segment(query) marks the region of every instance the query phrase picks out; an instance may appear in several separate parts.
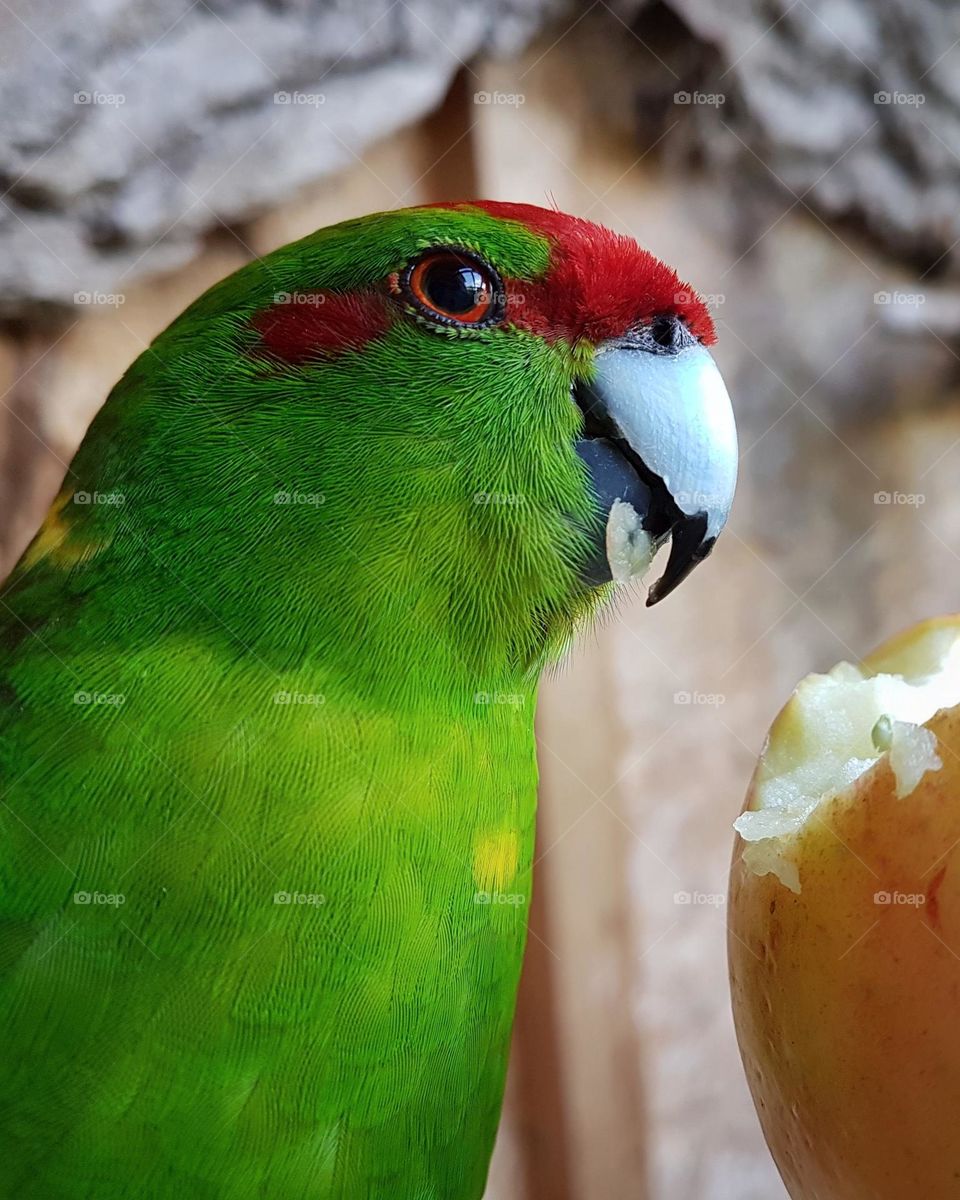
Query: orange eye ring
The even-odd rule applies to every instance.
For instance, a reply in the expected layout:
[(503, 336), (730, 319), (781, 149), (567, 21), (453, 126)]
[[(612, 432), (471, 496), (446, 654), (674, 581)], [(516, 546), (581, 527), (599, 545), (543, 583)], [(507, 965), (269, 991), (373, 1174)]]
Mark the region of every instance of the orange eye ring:
[(471, 252), (458, 247), (445, 247), (426, 252), (407, 266), (401, 277), (401, 289), (410, 304), (422, 314), (437, 323), (453, 327), (480, 328), (496, 324), (502, 319), (505, 309), (503, 284), (498, 274), (491, 265)]

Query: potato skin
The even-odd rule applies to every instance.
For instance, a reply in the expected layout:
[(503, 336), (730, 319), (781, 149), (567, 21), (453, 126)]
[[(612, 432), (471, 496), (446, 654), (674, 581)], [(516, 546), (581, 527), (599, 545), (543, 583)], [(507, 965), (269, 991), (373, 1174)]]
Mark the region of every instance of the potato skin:
[[(757, 877), (741, 864), (743, 844), (738, 837), (731, 874), (728, 941), (733, 1010), (743, 1062), (767, 1142), (793, 1200), (952, 1200), (960, 1198), (960, 706), (942, 711), (927, 724), (937, 735), (943, 769), (927, 773), (911, 795), (897, 800), (894, 777), (885, 759), (833, 800), (823, 803), (796, 838), (802, 890), (795, 895), (771, 875)], [(867, 664), (891, 664), (914, 630), (879, 650)], [(892, 899), (878, 903), (878, 892)]]

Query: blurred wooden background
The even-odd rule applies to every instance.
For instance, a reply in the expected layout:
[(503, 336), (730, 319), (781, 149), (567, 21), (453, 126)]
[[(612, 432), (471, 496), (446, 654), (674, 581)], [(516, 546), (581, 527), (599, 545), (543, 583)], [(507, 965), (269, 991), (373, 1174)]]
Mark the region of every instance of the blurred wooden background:
[[(489, 1200), (779, 1200), (786, 1194), (766, 1153), (739, 1065), (728, 1008), (724, 943), (724, 898), (734, 819), (769, 722), (800, 674), (863, 654), (885, 635), (922, 616), (957, 607), (960, 413), (954, 400), (955, 355), (945, 341), (893, 331), (873, 299), (879, 289), (922, 287), (852, 231), (830, 227), (788, 198), (768, 212), (729, 204), (721, 177), (611, 130), (591, 104), (586, 80), (596, 67), (583, 31), (571, 30), (558, 45), (551, 37), (516, 62), (464, 68), (439, 111), (254, 222), (211, 234), (199, 259), (171, 275), (128, 286), (118, 307), (77, 308), (77, 319), (53, 333), (14, 329), (1, 340), (3, 561), (8, 568), (34, 531), (90, 418), (126, 365), (196, 294), (243, 262), (322, 225), (375, 209), (472, 196), (547, 202), (634, 234), (711, 297), (721, 333), (717, 353), (741, 420), (742, 482), (732, 524), (711, 561), (665, 604), (647, 612), (639, 595), (627, 596), (545, 684), (538, 716), (542, 778), (537, 884), (505, 1118), (488, 1190)], [(523, 100), (477, 102), (477, 93)]]

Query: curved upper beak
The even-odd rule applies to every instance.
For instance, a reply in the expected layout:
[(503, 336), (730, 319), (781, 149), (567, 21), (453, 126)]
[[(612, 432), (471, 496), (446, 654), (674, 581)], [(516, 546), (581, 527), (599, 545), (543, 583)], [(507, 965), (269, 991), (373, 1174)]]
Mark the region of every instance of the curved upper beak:
[[(649, 591), (648, 606), (664, 598), (709, 554), (730, 513), (737, 479), (738, 449), (733, 410), (723, 380), (709, 351), (689, 337), (678, 347), (663, 351), (649, 344), (618, 343), (598, 351), (593, 378), (574, 387), (574, 397), (584, 414), (584, 431), (576, 449), (588, 468), (597, 498), (610, 517), (617, 501), (630, 506), (654, 550), (670, 538), (671, 548), (666, 570)], [(600, 583), (615, 576), (609, 561), (591, 563), (591, 581)]]

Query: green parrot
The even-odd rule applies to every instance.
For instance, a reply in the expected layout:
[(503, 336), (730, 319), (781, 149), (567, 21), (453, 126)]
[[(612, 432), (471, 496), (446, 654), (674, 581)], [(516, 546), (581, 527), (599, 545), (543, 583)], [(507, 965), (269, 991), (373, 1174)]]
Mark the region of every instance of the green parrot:
[(247, 265), (194, 302), (131, 366), (93, 422), (51, 510), (0, 596), (0, 1030), (0, 1196), (26, 1200), (474, 1200), (482, 1195), (499, 1116), (530, 893), (537, 777), (533, 719), (538, 676), (622, 579), (634, 578), (667, 541), (669, 560), (647, 603), (665, 596), (711, 548), (731, 508), (738, 452), (730, 401), (707, 348), (714, 331), (702, 299), (637, 243), (587, 221), (531, 206), (477, 201), (376, 214), (326, 228)]

